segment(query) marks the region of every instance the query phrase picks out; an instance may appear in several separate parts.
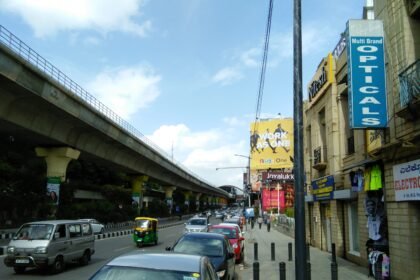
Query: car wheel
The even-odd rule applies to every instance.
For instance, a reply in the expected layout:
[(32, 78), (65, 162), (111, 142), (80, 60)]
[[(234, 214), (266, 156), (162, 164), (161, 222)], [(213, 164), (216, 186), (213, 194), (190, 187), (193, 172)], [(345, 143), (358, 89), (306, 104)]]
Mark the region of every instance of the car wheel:
[(50, 269), (50, 270), (52, 274), (56, 274), (62, 272), (64, 269), (64, 262), (62, 257), (61, 256), (57, 256), (53, 264)]
[(83, 255), (80, 259), (79, 261), (80, 265), (82, 265), (83, 266), (88, 264), (90, 260), (90, 251), (88, 250), (86, 250)]
[(25, 272), (26, 268), (27, 267), (22, 267), (18, 266), (20, 267), (14, 267), (14, 270), (16, 274), (21, 274)]

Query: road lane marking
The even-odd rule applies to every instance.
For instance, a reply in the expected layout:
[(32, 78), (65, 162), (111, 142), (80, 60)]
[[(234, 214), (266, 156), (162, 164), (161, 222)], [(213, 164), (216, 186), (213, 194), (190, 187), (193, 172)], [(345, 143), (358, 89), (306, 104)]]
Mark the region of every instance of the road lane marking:
[(127, 246), (125, 247), (119, 248), (114, 250), (114, 252), (122, 251), (128, 249), (128, 248), (132, 248), (132, 246)]

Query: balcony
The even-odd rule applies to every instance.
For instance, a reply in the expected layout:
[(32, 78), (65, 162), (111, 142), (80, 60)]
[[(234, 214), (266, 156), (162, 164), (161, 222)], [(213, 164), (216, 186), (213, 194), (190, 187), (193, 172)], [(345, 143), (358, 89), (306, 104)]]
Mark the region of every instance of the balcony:
[(417, 113), (420, 109), (420, 58), (417, 61), (407, 67), (404, 71), (399, 74), (400, 88), (400, 96), (401, 110), (395, 113), (400, 117), (405, 119), (409, 121), (415, 121), (418, 117), (418, 113)]
[(313, 164), (312, 168), (313, 168), (319, 171), (322, 170), (326, 169), (327, 163), (327, 149), (325, 146), (323, 147), (320, 146), (313, 150)]

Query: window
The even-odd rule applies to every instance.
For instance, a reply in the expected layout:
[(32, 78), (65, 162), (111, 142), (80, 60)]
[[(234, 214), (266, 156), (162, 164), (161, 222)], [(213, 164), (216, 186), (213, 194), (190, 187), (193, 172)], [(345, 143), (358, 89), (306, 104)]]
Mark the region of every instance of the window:
[(70, 238), (78, 237), (82, 236), (82, 229), (81, 224), (71, 224), (73, 225), (69, 225), (69, 228)]
[(58, 224), (55, 232), (59, 234), (59, 237), (57, 238), (65, 238), (66, 236), (66, 232), (65, 225), (63, 224), (59, 225)]
[(349, 227), (349, 237), (350, 253), (352, 253), (358, 255), (360, 254), (359, 242), (359, 238), (358, 211), (358, 201), (352, 201), (349, 205), (348, 209)]

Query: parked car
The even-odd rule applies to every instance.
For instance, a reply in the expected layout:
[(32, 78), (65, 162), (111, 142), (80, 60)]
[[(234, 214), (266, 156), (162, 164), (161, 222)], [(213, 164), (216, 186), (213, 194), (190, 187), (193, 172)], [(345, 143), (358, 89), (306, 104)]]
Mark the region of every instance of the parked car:
[(199, 232), (195, 233), (187, 233), (180, 237), (172, 247), (167, 247), (166, 250), (178, 253), (201, 255), (209, 257), (211, 262), (215, 268), (220, 279), (227, 280), (235, 279), (235, 255), (232, 247), (227, 237), (224, 235), (216, 233), (210, 233)]
[(5, 265), (9, 267), (13, 267), (16, 273), (23, 273), (28, 268), (36, 268), (45, 269), (49, 268), (52, 273), (60, 273), (64, 268), (66, 263), (74, 262), (76, 261), (83, 265), (87, 265), (95, 251), (94, 247), (95, 237), (92, 230), (91, 224), (85, 221), (71, 220), (49, 220), (23, 224), (14, 235), (7, 248), (7, 254), (4, 260)]
[(196, 217), (194, 217), (190, 219), (185, 223), (185, 232), (206, 232), (208, 231), (208, 227), (212, 224), (208, 223), (208, 218)]
[(228, 238), (231, 245), (235, 253), (235, 258), (237, 263), (239, 263), (243, 261), (244, 257), (244, 239), (245, 239), (239, 229), (236, 225), (224, 224), (226, 225), (214, 225), (210, 227), (209, 232), (211, 232), (223, 234)]
[(218, 279), (216, 272), (208, 257), (195, 255), (185, 254), (168, 253), (164, 254), (160, 253), (142, 253), (138, 252), (120, 256), (115, 258), (106, 264), (90, 277), (90, 280), (138, 280), (161, 279), (181, 279), (214, 280)]
[(90, 219), (86, 218), (84, 219), (78, 219), (81, 221), (85, 221), (90, 223), (92, 227), (94, 234), (103, 234), (105, 230), (105, 226), (101, 223), (95, 219)]
[(223, 223), (227, 223), (236, 224), (240, 227), (241, 231), (243, 231), (243, 227), (244, 223), (243, 225), (241, 218), (237, 216), (233, 216), (233, 217), (226, 219), (224, 219)]

